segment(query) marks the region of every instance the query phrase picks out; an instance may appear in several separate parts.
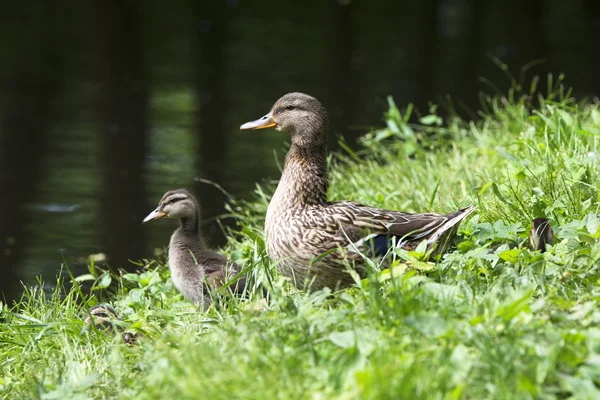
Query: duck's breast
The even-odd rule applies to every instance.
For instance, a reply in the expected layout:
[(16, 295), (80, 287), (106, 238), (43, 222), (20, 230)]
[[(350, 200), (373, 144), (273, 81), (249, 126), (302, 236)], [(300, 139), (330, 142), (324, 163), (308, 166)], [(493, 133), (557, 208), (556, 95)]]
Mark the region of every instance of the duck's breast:
[(197, 305), (205, 305), (208, 294), (205, 289), (204, 278), (204, 274), (200, 266), (197, 265), (189, 249), (183, 245), (175, 243), (171, 243), (169, 247), (169, 260), (168, 262), (172, 280), (174, 285), (182, 294), (187, 300)]

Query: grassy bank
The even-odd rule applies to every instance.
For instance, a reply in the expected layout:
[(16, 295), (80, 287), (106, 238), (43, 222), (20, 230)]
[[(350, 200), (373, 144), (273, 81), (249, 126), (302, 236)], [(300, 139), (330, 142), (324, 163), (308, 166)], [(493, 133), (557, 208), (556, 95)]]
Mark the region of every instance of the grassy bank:
[[(77, 286), (69, 290), (58, 289), (50, 298), (38, 289), (30, 289), (15, 308), (4, 306), (0, 328), (0, 391), (8, 398), (101, 398), (106, 397), (222, 399), (239, 398), (285, 399), (418, 398), (600, 398), (600, 275), (599, 214), (600, 108), (598, 104), (581, 105), (559, 95), (554, 95), (487, 99), (487, 115), (477, 124), (454, 118), (443, 123), (435, 113), (421, 118), (419, 127), (405, 123), (410, 113), (401, 114), (392, 102), (386, 116), (387, 128), (364, 136), (361, 151), (331, 158), (331, 199), (351, 199), (377, 206), (416, 212), (432, 211), (447, 212), (474, 202), (479, 208), (461, 227), (455, 250), (434, 264), (421, 262), (418, 253), (399, 252), (373, 264), (373, 276), (348, 290), (307, 295), (290, 289), (274, 272), (266, 255), (261, 228), (272, 187), (257, 188), (254, 202), (233, 204), (228, 211), (238, 219), (240, 230), (232, 233), (226, 251), (260, 280), (274, 287), (267, 300), (260, 293), (243, 300), (226, 299), (200, 315), (173, 288), (163, 259), (145, 262), (145, 273), (115, 276), (94, 268), (78, 282), (96, 285), (85, 299)], [(121, 339), (92, 330), (83, 331), (86, 308), (104, 300), (111, 303), (124, 320), (124, 325), (143, 334), (137, 345), (126, 345)], [(524, 246), (532, 217), (544, 215), (551, 219), (557, 239), (555, 245), (543, 255)]]

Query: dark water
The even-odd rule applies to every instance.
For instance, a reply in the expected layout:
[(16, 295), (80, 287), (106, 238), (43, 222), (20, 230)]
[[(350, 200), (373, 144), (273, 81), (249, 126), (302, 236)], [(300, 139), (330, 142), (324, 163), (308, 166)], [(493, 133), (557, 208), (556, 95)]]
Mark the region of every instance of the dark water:
[[(467, 116), (478, 107), (478, 90), (496, 91), (477, 79), (483, 76), (505, 91), (511, 80), (489, 59), (491, 54), (506, 63), (518, 79), (520, 67), (534, 60), (544, 61), (526, 71), (525, 80), (536, 74), (564, 72), (577, 97), (600, 94), (600, 8), (598, 0), (481, 1), (477, 0), (367, 1), (327, 0), (261, 2), (240, 0), (160, 2), (103, 0), (46, 2), (41, 1), (3, 2), (0, 19), (0, 289), (8, 299), (18, 297), (21, 281), (32, 283), (39, 274), (52, 282), (64, 259), (75, 273), (83, 272), (88, 254), (105, 253), (112, 267), (134, 268), (127, 260), (151, 256), (154, 249), (165, 246), (174, 224), (164, 220), (143, 227), (140, 222), (168, 188), (188, 187), (198, 194), (206, 219), (221, 214), (226, 197), (213, 187), (194, 180), (198, 177), (218, 182), (234, 197), (249, 197), (256, 181), (279, 178), (273, 151), (282, 158), (285, 138), (279, 132), (239, 132), (239, 124), (264, 115), (276, 99), (288, 91), (303, 91), (320, 98), (330, 111), (333, 149), (340, 134), (352, 143), (369, 128), (380, 125), (388, 94), (400, 105), (412, 102), (424, 113), (429, 100), (438, 101), (450, 93), (456, 107)], [(219, 227), (213, 220), (204, 227), (213, 244), (224, 243)]]

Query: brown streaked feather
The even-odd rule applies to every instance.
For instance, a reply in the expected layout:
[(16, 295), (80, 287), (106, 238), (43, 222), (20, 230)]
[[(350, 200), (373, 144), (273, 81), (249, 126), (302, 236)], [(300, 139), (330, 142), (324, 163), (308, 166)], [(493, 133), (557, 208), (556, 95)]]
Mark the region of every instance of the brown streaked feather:
[(332, 214), (337, 223), (347, 230), (349, 225), (357, 228), (368, 229), (371, 233), (384, 234), (391, 234), (396, 236), (403, 237), (407, 240), (418, 240), (434, 234), (442, 232), (445, 225), (452, 226), (464, 218), (474, 210), (472, 206), (447, 214), (414, 214), (375, 208), (352, 202), (328, 203), (327, 208)]

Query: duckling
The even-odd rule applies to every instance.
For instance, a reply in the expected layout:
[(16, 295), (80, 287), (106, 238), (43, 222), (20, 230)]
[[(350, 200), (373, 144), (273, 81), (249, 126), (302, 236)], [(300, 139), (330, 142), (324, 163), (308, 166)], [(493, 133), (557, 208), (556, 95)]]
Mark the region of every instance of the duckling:
[[(291, 135), (291, 147), (287, 154), (281, 178), (267, 210), (265, 228), (268, 254), (283, 275), (291, 278), (298, 288), (320, 289), (327, 286), (333, 289), (350, 286), (355, 280), (346, 271), (347, 260), (351, 262), (361, 278), (367, 275), (362, 253), (385, 254), (391, 246), (413, 249), (423, 240), (427, 240), (429, 247), (434, 248), (432, 254), (441, 253), (447, 249), (449, 240), (456, 233), (459, 223), (475, 209), (473, 205), (448, 214), (414, 214), (371, 207), (350, 201), (328, 202), (327, 197), (328, 183), (326, 140), (328, 132), (328, 119), (326, 110), (318, 100), (311, 96), (301, 93), (289, 93), (278, 99), (268, 114), (257, 120), (243, 124), (239, 129), (252, 130), (272, 127)], [(346, 251), (335, 251), (340, 248)]]
[(84, 320), (86, 325), (86, 329), (93, 324), (98, 330), (107, 331), (111, 331), (113, 334), (120, 333), (123, 339), (127, 344), (131, 344), (137, 340), (137, 336), (133, 333), (124, 331), (123, 327), (118, 323), (123, 321), (112, 306), (108, 304), (100, 304), (90, 308), (90, 309)]
[(529, 238), (530, 245), (532, 250), (538, 250), (541, 252), (546, 252), (546, 244), (552, 245), (554, 241), (554, 234), (550, 222), (547, 218), (540, 217), (532, 220), (532, 227), (530, 231)]
[[(180, 220), (180, 225), (171, 236), (168, 255), (168, 263), (174, 285), (188, 301), (204, 309), (208, 308), (212, 302), (210, 292), (215, 290), (222, 286), (240, 272), (241, 268), (237, 264), (230, 262), (222, 255), (208, 249), (200, 233), (200, 210), (197, 200), (186, 188), (165, 192), (157, 208), (144, 218), (143, 223), (165, 217), (174, 218)], [(232, 289), (236, 293), (242, 293), (246, 285), (246, 277), (241, 277)]]

